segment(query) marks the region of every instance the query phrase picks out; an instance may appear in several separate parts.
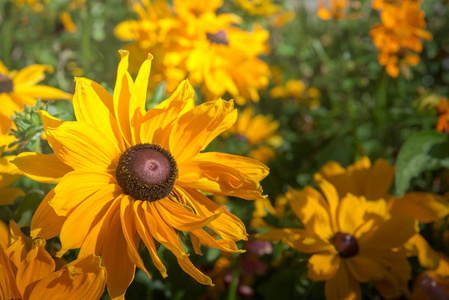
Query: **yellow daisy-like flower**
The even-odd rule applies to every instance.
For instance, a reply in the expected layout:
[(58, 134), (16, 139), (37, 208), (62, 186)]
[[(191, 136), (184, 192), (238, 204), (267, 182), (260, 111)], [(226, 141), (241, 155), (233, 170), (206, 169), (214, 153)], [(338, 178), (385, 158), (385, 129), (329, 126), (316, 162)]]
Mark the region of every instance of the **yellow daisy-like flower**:
[(250, 200), (264, 197), (259, 183), (268, 173), (268, 167), (254, 160), (224, 153), (201, 152), (214, 138), (232, 126), (238, 116), (232, 102), (217, 100), (194, 107), (194, 90), (186, 80), (182, 83), (171, 97), (149, 112), (144, 110), (152, 55), (143, 63), (134, 83), (128, 71), (128, 52), (122, 50), (113, 97), (98, 84), (85, 78), (77, 78), (73, 103), (77, 122), (65, 122), (55, 118), (42, 111), (44, 127), (49, 143), (56, 154), (22, 153), (13, 161), (27, 176), (38, 181), (58, 183), (45, 198), (34, 215), (31, 226), (31, 236), (48, 239), (59, 234), (62, 246), (59, 256), (69, 249), (81, 248), (80, 255), (94, 254), (101, 255), (103, 263), (108, 273), (108, 290), (112, 299), (122, 299), (133, 278), (136, 266), (150, 276), (138, 252), (140, 240), (145, 244), (157, 269), (166, 277), (168, 272), (156, 252), (155, 239), (175, 255), (182, 269), (202, 284), (212, 285), (211, 279), (193, 265), (182, 245), (176, 230), (189, 232), (195, 254), (200, 254), (202, 245), (233, 253), (241, 252), (234, 242), (247, 239), (246, 227), (239, 219), (202, 194), (198, 190), (217, 195), (229, 195)]
[(100, 257), (90, 255), (77, 259), (55, 271), (55, 261), (45, 249), (46, 240), (38, 239), (32, 239), (24, 235), (16, 224), (11, 220), (11, 234), (8, 234), (7, 225), (0, 221), (0, 234), (2, 241), (0, 248), (0, 299), (69, 299), (99, 299), (103, 293), (106, 283), (106, 271), (101, 265)]
[(7, 145), (14, 141), (14, 137), (7, 134), (13, 125), (10, 117), (14, 115), (14, 111), (21, 111), (25, 105), (30, 106), (34, 106), (38, 98), (45, 100), (50, 100), (63, 99), (70, 100), (72, 95), (55, 88), (36, 84), (45, 78), (44, 72), (53, 70), (51, 66), (47, 65), (31, 65), (19, 71), (9, 71), (4, 64), (0, 60), (0, 102), (2, 105), (0, 112), (0, 145)]
[(240, 8), (252, 15), (256, 15), (269, 16), (281, 10), (280, 6), (273, 4), (271, 0), (235, 0), (235, 1)]
[[(441, 219), (449, 214), (449, 203), (447, 199), (439, 195), (425, 192), (410, 192), (405, 194), (400, 198), (387, 194), (394, 180), (394, 166), (390, 165), (385, 159), (377, 159), (372, 166), (368, 157), (363, 157), (361, 160), (345, 168), (341, 167), (337, 162), (332, 161), (327, 163), (315, 176), (317, 180), (323, 178), (331, 183), (335, 186), (340, 197), (344, 197), (348, 192), (357, 196), (362, 196), (369, 200), (383, 199), (387, 200), (388, 209), (391, 213), (398, 214), (407, 215), (421, 223), (430, 223)], [(422, 266), (432, 269), (437, 266), (439, 258), (421, 235), (417, 233), (406, 245), (410, 255), (417, 255)]]
[(386, 204), (384, 200), (368, 201), (363, 197), (348, 194), (344, 197), (340, 198), (334, 186), (322, 179), (318, 184), (325, 196), (309, 186), (300, 191), (292, 189), (286, 195), (293, 211), (304, 225), (304, 229), (289, 228), (279, 229), (272, 229), (267, 232), (256, 236), (259, 240), (272, 241), (281, 241), (299, 251), (313, 254), (308, 261), (308, 277), (315, 281), (326, 281), (325, 288), (326, 299), (361, 299), (361, 291), (359, 283), (372, 282), (387, 284), (395, 291), (397, 296), (407, 292), (407, 283), (411, 270), (402, 246), (415, 232), (413, 220), (405, 216), (391, 216), (386, 209)]
[(13, 203), (15, 199), (20, 196), (24, 196), (24, 192), (19, 188), (11, 187), (9, 186), (22, 176), (22, 172), (13, 164), (10, 162), (17, 156), (5, 156), (1, 157), (3, 151), (5, 147), (0, 147), (0, 205), (9, 205)]
[(242, 140), (247, 141), (251, 149), (249, 155), (254, 158), (263, 162), (267, 162), (270, 160), (275, 158), (276, 154), (274, 148), (278, 148), (283, 142), (282, 137), (278, 134), (276, 132), (279, 127), (279, 121), (273, 121), (272, 118), (260, 114), (256, 116), (253, 107), (248, 106), (243, 110), (234, 126), (229, 129), (229, 132)]

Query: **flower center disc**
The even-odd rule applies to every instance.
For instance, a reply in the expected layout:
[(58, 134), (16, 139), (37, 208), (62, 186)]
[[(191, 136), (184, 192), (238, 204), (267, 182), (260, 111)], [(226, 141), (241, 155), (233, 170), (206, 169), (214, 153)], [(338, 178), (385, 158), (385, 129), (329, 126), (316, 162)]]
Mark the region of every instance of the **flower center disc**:
[(3, 93), (9, 93), (13, 92), (13, 83), (11, 79), (7, 76), (4, 74), (0, 73), (0, 94)]
[(177, 164), (170, 152), (158, 145), (152, 144), (138, 144), (126, 150), (120, 158), (116, 171), (116, 177), (118, 182), (124, 193), (129, 195), (138, 200), (142, 200), (155, 201), (163, 198), (169, 195), (173, 187), (178, 174)]
[(356, 240), (353, 235), (341, 233), (340, 232), (336, 234), (332, 240), (332, 242), (341, 257), (346, 258), (354, 256), (359, 253), (359, 248), (358, 244)]
[(217, 44), (226, 45), (224, 46), (229, 46), (229, 42), (227, 37), (227, 33), (223, 30), (219, 30), (218, 32), (214, 33), (206, 33), (207, 39), (208, 39), (210, 43)]

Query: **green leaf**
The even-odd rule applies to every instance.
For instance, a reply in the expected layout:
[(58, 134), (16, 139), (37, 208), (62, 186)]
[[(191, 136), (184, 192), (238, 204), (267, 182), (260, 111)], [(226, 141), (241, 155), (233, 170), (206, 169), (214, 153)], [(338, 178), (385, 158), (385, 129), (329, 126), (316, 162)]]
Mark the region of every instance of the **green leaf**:
[(449, 142), (448, 138), (445, 134), (434, 131), (424, 131), (411, 135), (406, 141), (399, 152), (396, 164), (396, 169), (395, 173), (396, 181), (396, 192), (398, 196), (403, 195), (409, 187), (411, 179), (427, 170), (433, 170), (445, 166), (449, 166), (449, 159), (448, 155), (449, 151)]

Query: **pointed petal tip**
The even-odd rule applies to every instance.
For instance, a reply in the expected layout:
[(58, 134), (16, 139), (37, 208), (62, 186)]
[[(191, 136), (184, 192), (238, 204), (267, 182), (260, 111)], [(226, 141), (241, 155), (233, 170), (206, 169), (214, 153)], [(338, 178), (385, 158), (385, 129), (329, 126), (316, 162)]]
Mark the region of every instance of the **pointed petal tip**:
[(147, 58), (147, 60), (152, 60), (154, 57), (149, 51)]
[(123, 58), (128, 55), (129, 55), (129, 51), (123, 49), (121, 49), (119, 50), (118, 51), (120, 55), (122, 59)]

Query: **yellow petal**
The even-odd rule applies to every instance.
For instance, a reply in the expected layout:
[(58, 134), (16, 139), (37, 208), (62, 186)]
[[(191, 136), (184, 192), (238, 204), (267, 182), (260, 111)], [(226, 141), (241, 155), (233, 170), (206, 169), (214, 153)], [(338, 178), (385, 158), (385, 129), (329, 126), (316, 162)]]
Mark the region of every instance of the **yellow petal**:
[(220, 163), (220, 161), (215, 162), (211, 161), (202, 161), (191, 160), (178, 164), (179, 170), (179, 176), (176, 182), (177, 185), (196, 189), (211, 193), (217, 195), (223, 195), (239, 197), (244, 199), (251, 200), (262, 198), (262, 188), (259, 182), (247, 176), (231, 166), (228, 166)]
[(52, 128), (56, 128), (58, 127), (66, 121), (64, 121), (59, 119), (55, 117), (50, 115), (47, 111), (39, 110), (35, 112), (37, 113), (41, 116), (44, 130), (48, 130), (46, 129), (50, 127)]
[(235, 110), (232, 101), (227, 102), (220, 99), (219, 100), (204, 103), (188, 111), (181, 116), (173, 126), (170, 136), (170, 149), (176, 160), (180, 163), (196, 155), (202, 150), (217, 136), (229, 128), (235, 123), (237, 116), (237, 110)]
[(328, 209), (328, 206), (321, 194), (311, 187), (307, 187), (300, 191), (290, 188), (288, 193), (286, 195), (290, 203), (291, 208), (301, 221), (306, 229), (311, 232), (315, 232), (320, 235), (324, 239), (330, 239), (335, 233), (332, 228), (331, 221)]
[(406, 194), (401, 198), (394, 198), (391, 203), (391, 211), (396, 213), (408, 215), (416, 219), (421, 223), (428, 223), (437, 221), (449, 214), (449, 201), (445, 198), (437, 194), (422, 192), (411, 192)]
[(285, 228), (283, 229), (272, 229), (265, 233), (256, 235), (257, 239), (265, 241), (280, 241), (299, 251), (307, 253), (324, 252), (330, 252), (333, 254), (337, 254), (337, 252), (332, 244), (330, 244), (328, 240), (322, 238), (318, 235), (312, 232), (303, 229)]
[(122, 152), (125, 150), (124, 143), (119, 131), (118, 125), (114, 115), (113, 100), (112, 96), (100, 85), (90, 80), (83, 78), (76, 78), (76, 87), (73, 102), (74, 111), (77, 121), (81, 121), (94, 126), (109, 136), (115, 141), (117, 142)]
[(154, 204), (154, 206), (167, 224), (181, 231), (187, 231), (187, 232), (204, 227), (212, 221), (219, 217), (226, 208), (224, 207), (219, 211), (215, 214), (207, 218), (201, 217), (191, 212), (184, 207), (166, 198), (158, 201)]
[(325, 285), (325, 291), (326, 299), (341, 300), (361, 300), (361, 292), (360, 285), (347, 269), (347, 268), (343, 259), (340, 267), (333, 278), (327, 281)]
[(48, 203), (54, 196), (54, 189), (52, 189), (45, 197), (37, 209), (32, 219), (31, 224), (31, 237), (35, 238), (39, 237), (43, 239), (49, 239), (57, 236), (60, 232), (66, 218), (67, 217), (58, 216), (53, 209)]
[(328, 280), (335, 276), (335, 274), (340, 266), (340, 257), (337, 255), (329, 253), (319, 253), (311, 256), (308, 262), (308, 276), (311, 280), (316, 281), (323, 281)]
[(50, 255), (45, 249), (45, 240), (37, 239), (33, 241), (31, 250), (26, 254), (26, 258), (21, 263), (17, 271), (16, 277), (16, 281), (18, 285), (19, 290), (25, 299), (27, 299), (32, 287), (32, 283), (33, 283), (43, 278), (51, 273), (55, 270), (55, 263), (53, 259)]
[[(149, 77), (151, 69), (151, 64), (153, 57), (150, 53), (144, 63), (141, 66), (138, 74), (130, 97), (129, 104), (129, 119), (131, 126), (132, 144), (135, 144), (138, 139), (140, 140), (139, 131), (135, 131), (134, 129), (140, 129), (141, 124), (141, 120), (145, 113), (145, 106), (147, 94), (148, 84)], [(137, 136), (134, 135), (137, 134)]]
[(421, 266), (427, 269), (433, 269), (437, 268), (440, 258), (437, 252), (435, 252), (429, 244), (421, 235), (417, 233), (406, 243), (410, 246), (415, 250), (413, 254), (418, 256), (419, 262)]
[(61, 229), (60, 237), (62, 248), (58, 254), (59, 256), (69, 249), (73, 249), (80, 248), (91, 228), (92, 228), (98, 223), (100, 218), (108, 211), (109, 207), (112, 203), (119, 195), (121, 193), (121, 189), (116, 184), (108, 184), (97, 190), (96, 192), (89, 196), (77, 206), (72, 207), (75, 208), (70, 212)]
[(52, 87), (40, 85), (20, 85), (14, 87), (14, 92), (23, 96), (33, 97), (34, 99), (40, 98), (43, 100), (54, 100), (61, 99), (70, 100), (72, 99), (72, 95), (64, 92), (58, 89)]
[(13, 204), (14, 200), (18, 198), (18, 197), (25, 196), (25, 194), (23, 190), (19, 188), (8, 187), (6, 188), (0, 189), (0, 205), (9, 205)]
[(213, 237), (203, 229), (197, 229), (190, 231), (190, 236), (194, 236), (198, 238), (200, 243), (208, 247), (213, 247), (222, 251), (225, 251), (231, 253), (243, 253), (246, 251), (244, 250), (239, 250), (235, 242), (231, 240), (223, 239), (220, 238), (216, 239)]
[[(360, 237), (358, 241), (359, 243), (360, 251), (364, 251), (366, 249), (373, 249), (373, 251), (379, 249), (390, 249), (400, 247), (416, 233), (413, 219), (409, 217), (400, 215), (393, 215), (392, 217), (374, 227), (371, 231)], [(382, 243), (378, 242), (382, 239)]]
[(38, 153), (26, 152), (21, 152), (12, 162), (28, 177), (36, 181), (46, 183), (58, 183), (61, 178), (66, 174), (74, 170), (73, 169), (60, 161), (55, 155), (42, 154)]
[(0, 246), (0, 295), (1, 299), (17, 299), (21, 298), (21, 296), (16, 283), (15, 277), (15, 273), (11, 265), (10, 258), (7, 253), (5, 253), (4, 249)]
[(141, 143), (152, 143), (159, 144), (164, 148), (169, 149), (169, 137), (173, 121), (175, 120), (186, 111), (191, 110), (194, 106), (193, 98), (195, 94), (193, 88), (187, 80), (184, 80), (178, 87), (171, 97), (147, 112), (142, 120), (140, 134), (140, 139)]
[(395, 168), (384, 159), (377, 159), (372, 167), (368, 172), (366, 178), (365, 192), (364, 196), (369, 200), (374, 200), (384, 198), (392, 184), (394, 179)]
[(128, 287), (134, 279), (135, 269), (135, 264), (133, 264), (128, 255), (127, 247), (127, 243), (124, 237), (120, 219), (120, 213), (118, 210), (112, 219), (105, 241), (102, 253), (103, 264), (107, 271), (107, 286), (110, 298), (113, 300), (120, 299), (125, 299), (124, 296)]
[(57, 271), (39, 281), (33, 289), (30, 295), (30, 300), (40, 299), (40, 300), (63, 299), (99, 299), (104, 291), (107, 279), (106, 270), (101, 265), (101, 261), (99, 257), (93, 255), (89, 255), (75, 260)]
[(136, 227), (133, 206), (133, 199), (127, 195), (123, 195), (120, 206), (120, 218), (124, 236), (127, 243), (128, 254), (131, 261), (139, 268), (151, 279), (151, 276), (146, 269), (144, 264), (140, 256), (138, 251), (138, 247), (140, 242), (140, 238)]
[(15, 85), (33, 85), (41, 81), (45, 78), (45, 76), (44, 72), (47, 71), (52, 72), (53, 70), (52, 66), (48, 65), (35, 64), (26, 67), (22, 69), (15, 75), (13, 80)]
[(139, 234), (150, 254), (154, 265), (160, 272), (164, 279), (168, 276), (166, 269), (162, 262), (157, 253), (155, 244), (153, 239), (151, 235), (151, 232), (146, 221), (144, 217), (142, 220), (141, 216), (145, 214), (139, 211), (142, 210), (142, 201), (134, 201), (133, 207), (135, 216), (136, 227)]
[(384, 274), (387, 270), (383, 268), (383, 266), (374, 260), (378, 257), (373, 256), (371, 257), (367, 255), (363, 255), (363, 251), (360, 251), (358, 254), (345, 260), (348, 270), (350, 270), (355, 279), (359, 282), (366, 282), (380, 280), (383, 278)]
[(78, 256), (81, 257), (92, 254), (97, 255), (101, 255), (103, 248), (105, 239), (106, 239), (111, 222), (112, 218), (119, 209), (120, 204), (121, 200), (121, 196), (120, 196), (113, 200), (106, 212), (100, 216), (98, 216), (98, 221), (95, 225), (90, 228), (88, 233), (82, 244), (80, 251)]
[(22, 172), (17, 168), (15, 164), (11, 163), (11, 161), (16, 157), (14, 156), (3, 156), (5, 157), (0, 157), (0, 189), (8, 186), (14, 182), (22, 176)]
[(347, 194), (347, 196), (342, 199), (338, 208), (338, 214), (337, 218), (339, 230), (340, 232), (350, 234), (354, 234), (359, 227), (364, 224), (365, 220), (365, 204), (366, 200), (362, 197), (358, 197), (351, 194)]
[(47, 138), (56, 155), (62, 162), (76, 170), (81, 169), (87, 169), (100, 171), (115, 170), (120, 153), (117, 143), (115, 143), (96, 128), (83, 122), (66, 122), (55, 129), (51, 128), (47, 129)]
[[(247, 240), (247, 235), (245, 226), (241, 220), (234, 215), (227, 211), (223, 211), (219, 218), (215, 219), (207, 225), (210, 228), (224, 239), (228, 239), (234, 241), (243, 240)], [(179, 193), (180, 197), (186, 200), (189, 205), (194, 208), (195, 212), (202, 217), (209, 217), (217, 213), (221, 208), (220, 206), (196, 190), (192, 189), (185, 189), (177, 187), (175, 192)]]
[(120, 50), (121, 59), (118, 66), (116, 83), (113, 95), (114, 107), (115, 116), (119, 126), (120, 131), (125, 141), (127, 149), (132, 145), (131, 130), (131, 126), (129, 116), (131, 91), (133, 90), (133, 84), (134, 84), (130, 75), (128, 72), (128, 68), (129, 52), (124, 50)]
[(63, 177), (55, 188), (55, 196), (49, 203), (58, 215), (64, 216), (75, 207), (106, 186), (111, 185), (110, 190), (115, 192), (120, 189), (113, 175), (105, 172), (100, 172), (85, 170), (73, 171), (68, 173)]
[(198, 161), (205, 161), (218, 163), (235, 169), (254, 180), (259, 181), (263, 180), (267, 176), (269, 172), (269, 168), (265, 165), (256, 160), (249, 158), (241, 156), (224, 153), (214, 152), (208, 152), (204, 153), (200, 153), (193, 158), (193, 160)]
[(340, 198), (335, 187), (330, 183), (323, 179), (320, 179), (316, 182), (323, 193), (327, 201), (329, 209), (329, 213), (331, 221), (332, 227), (335, 231), (337, 228), (337, 209), (339, 205), (340, 199)]
[(200, 283), (204, 285), (206, 285), (215, 286), (212, 282), (211, 278), (205, 275), (194, 266), (191, 262), (188, 257), (177, 257), (178, 262), (182, 269)]

